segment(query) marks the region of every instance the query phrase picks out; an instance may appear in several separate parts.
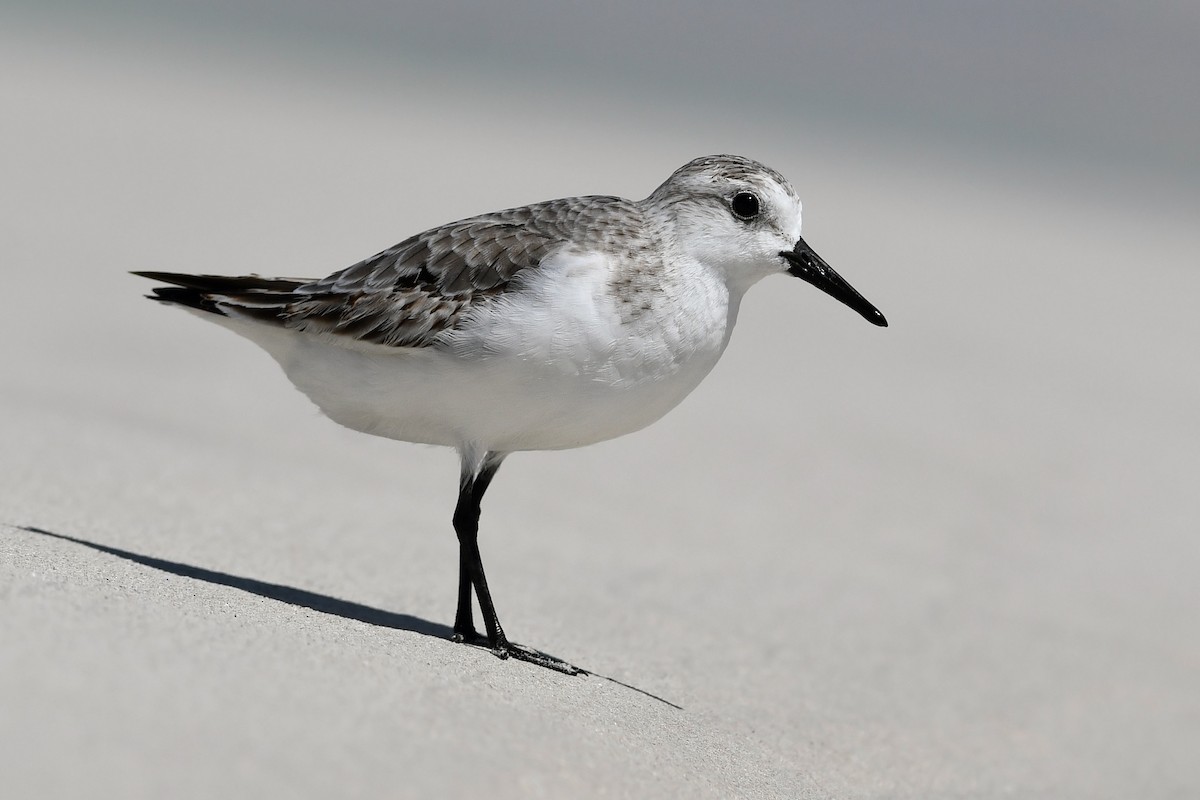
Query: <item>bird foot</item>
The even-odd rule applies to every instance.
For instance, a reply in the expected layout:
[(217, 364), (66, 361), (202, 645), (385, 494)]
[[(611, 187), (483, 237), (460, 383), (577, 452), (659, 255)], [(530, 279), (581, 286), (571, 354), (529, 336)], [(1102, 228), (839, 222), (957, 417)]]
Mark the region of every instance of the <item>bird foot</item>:
[(505, 637), (496, 642), (492, 642), (484, 635), (472, 629), (468, 630), (456, 630), (450, 639), (455, 642), (488, 649), (498, 658), (520, 660), (547, 669), (569, 675), (589, 675), (588, 671), (541, 651), (508, 641)]
[(513, 643), (504, 641), (491, 649), (501, 659), (509, 657), (568, 675), (589, 675), (588, 671), (571, 664), (563, 660), (538, 650)]
[(476, 646), (487, 646), (487, 639), (472, 628), (461, 630), (456, 628), (451, 637), (451, 641), (455, 643), (463, 643)]

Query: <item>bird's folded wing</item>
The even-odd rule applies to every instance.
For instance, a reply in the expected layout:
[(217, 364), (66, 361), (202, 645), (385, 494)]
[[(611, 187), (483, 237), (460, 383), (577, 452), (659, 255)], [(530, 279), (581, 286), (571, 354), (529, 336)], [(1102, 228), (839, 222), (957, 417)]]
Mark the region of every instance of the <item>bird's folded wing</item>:
[(439, 227), (418, 235), (328, 277), (294, 289), (277, 313), (280, 324), (305, 331), (330, 333), (379, 344), (406, 347), (428, 346), (439, 333), (454, 327), (473, 305), (503, 292), (520, 270), (537, 267), (551, 250), (563, 242), (551, 233), (505, 220), (498, 214)]
[(584, 197), (555, 200), (471, 218), (426, 231), (323, 279), (312, 281), (251, 277), (198, 276), (156, 272), (139, 274), (175, 285), (154, 289), (154, 298), (228, 316), (246, 318), (308, 332), (325, 333), (388, 346), (419, 347), (432, 345), (440, 333), (453, 328), (473, 306), (502, 294), (521, 271), (539, 266), (549, 253), (594, 231), (592, 222), (613, 212), (627, 213), (626, 202), (614, 197)]

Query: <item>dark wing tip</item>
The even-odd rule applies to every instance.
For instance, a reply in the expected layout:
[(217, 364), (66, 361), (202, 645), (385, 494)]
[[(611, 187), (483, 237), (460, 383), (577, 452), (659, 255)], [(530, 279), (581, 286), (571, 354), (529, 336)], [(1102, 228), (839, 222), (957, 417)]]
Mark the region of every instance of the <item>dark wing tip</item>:
[(154, 280), (166, 282), (173, 282), (174, 277), (184, 277), (180, 274), (176, 273), (153, 271), (130, 271), (129, 274)]
[(151, 294), (146, 295), (147, 298), (161, 302), (179, 305), (204, 311), (222, 316), (227, 316), (217, 303), (202, 291), (192, 288), (177, 286), (170, 286), (166, 287), (154, 287)]
[(172, 285), (155, 287), (147, 297), (161, 302), (188, 307), (223, 316), (229, 316), (221, 304), (238, 306), (251, 316), (267, 318), (273, 321), (277, 318), (280, 308), (295, 297), (291, 293), (307, 282), (301, 279), (267, 278), (256, 276), (235, 276), (201, 275), (155, 271), (132, 271), (131, 274)]
[(201, 275), (155, 271), (131, 271), (130, 274), (174, 285), (208, 292), (227, 293), (235, 293), (252, 291), (267, 292), (290, 292), (305, 284), (306, 280), (283, 278), (266, 278), (255, 275), (245, 276)]

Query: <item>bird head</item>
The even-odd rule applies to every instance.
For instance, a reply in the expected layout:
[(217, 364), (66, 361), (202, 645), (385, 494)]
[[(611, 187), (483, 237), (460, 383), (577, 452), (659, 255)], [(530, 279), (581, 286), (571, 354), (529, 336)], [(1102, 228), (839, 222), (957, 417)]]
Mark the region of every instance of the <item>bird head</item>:
[(802, 205), (792, 185), (779, 173), (755, 161), (738, 156), (722, 155), (697, 158), (675, 172), (643, 202), (663, 209), (674, 222), (676, 245), (696, 260), (721, 271), (730, 287), (740, 292), (767, 275), (783, 273), (798, 277), (850, 307), (874, 325), (887, 326), (885, 317), (822, 259), (801, 236)]

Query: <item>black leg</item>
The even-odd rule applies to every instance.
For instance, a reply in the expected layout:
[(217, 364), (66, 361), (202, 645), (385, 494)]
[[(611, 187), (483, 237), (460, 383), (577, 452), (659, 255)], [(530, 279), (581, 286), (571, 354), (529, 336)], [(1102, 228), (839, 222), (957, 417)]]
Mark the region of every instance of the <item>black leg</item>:
[(460, 535), (460, 548), (458, 598), (453, 637), (456, 642), (473, 642), (479, 638), (473, 622), (473, 601), (472, 586), (466, 548), (462, 547)]
[(547, 654), (509, 642), (500, 623), (488, 586), (478, 545), (478, 528), (482, 498), (506, 454), (488, 452), (485, 456), (482, 465), (475, 474), (471, 474), (465, 461), (453, 523), (460, 545), (458, 600), (454, 630), (454, 641), (477, 643), (480, 638), (473, 625), (472, 588), (478, 598), (486, 633), (487, 644), (498, 657), (505, 658), (511, 657), (568, 674), (587, 674), (583, 670)]
[[(485, 457), (482, 466), (476, 474), (471, 474), (465, 462), (460, 481), (459, 495), (453, 519), (453, 523), (460, 545), (458, 600), (454, 630), (455, 641), (474, 643), (480, 638), (474, 627), (472, 588), (479, 583), (484, 583), (480, 601), (487, 625), (489, 618), (493, 622), (487, 626), (489, 643), (494, 645), (497, 638), (493, 636), (493, 627), (503, 637), (487, 588), (477, 542), (481, 499), (499, 467), (504, 456), (489, 453)], [(486, 606), (483, 598), (487, 597)]]

